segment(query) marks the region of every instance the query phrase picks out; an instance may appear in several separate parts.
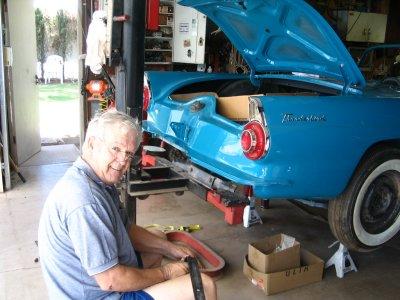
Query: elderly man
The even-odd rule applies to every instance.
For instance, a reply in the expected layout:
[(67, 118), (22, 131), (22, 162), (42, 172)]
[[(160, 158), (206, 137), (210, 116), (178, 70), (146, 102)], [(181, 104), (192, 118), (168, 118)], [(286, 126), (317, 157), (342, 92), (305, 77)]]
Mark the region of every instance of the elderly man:
[[(114, 186), (128, 169), (132, 156), (139, 145), (141, 137), (140, 129), (135, 121), (127, 115), (116, 111), (109, 111), (95, 117), (89, 123), (81, 157), (74, 163), (56, 185), (49, 195), (44, 206), (39, 225), (39, 250), (44, 277), (51, 299), (194, 299), (187, 264), (179, 260), (194, 254), (187, 248), (176, 245), (166, 240), (164, 236), (157, 235), (133, 224), (128, 226), (126, 213), (120, 206), (117, 191)], [(204, 289), (207, 299), (216, 299), (216, 291), (214, 283), (209, 277), (202, 275)], [(178, 261), (160, 266), (163, 255)]]

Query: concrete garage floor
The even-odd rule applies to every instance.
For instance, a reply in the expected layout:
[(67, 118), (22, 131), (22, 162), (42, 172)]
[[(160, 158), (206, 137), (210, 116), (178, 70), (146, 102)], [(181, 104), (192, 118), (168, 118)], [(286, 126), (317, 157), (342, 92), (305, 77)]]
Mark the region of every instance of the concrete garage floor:
[[(320, 220), (309, 215), (286, 201), (271, 202), (271, 208), (267, 210), (259, 210), (265, 224), (246, 229), (240, 225), (230, 226), (225, 223), (222, 212), (188, 192), (179, 197), (172, 194), (155, 196), (143, 201), (138, 201), (138, 211), (137, 220), (139, 225), (147, 225), (155, 223), (165, 225), (177, 225), (200, 224), (204, 229), (192, 234), (223, 257), (227, 265), (222, 276), (217, 282), (219, 299), (262, 299), (266, 297), (261, 291), (252, 285), (242, 273), (243, 258), (247, 251), (247, 244), (268, 235), (282, 232), (293, 236), (306, 248), (326, 261), (334, 251), (327, 248), (334, 240), (327, 224)], [(16, 178), (14, 188), (5, 194), (0, 194), (0, 291), (0, 299), (45, 299), (47, 295), (40, 269), (40, 264), (34, 261), (38, 256), (36, 243), (38, 222), (42, 206), (49, 191), (70, 165), (78, 153), (72, 145), (46, 147), (21, 168), (21, 172), (28, 181), (24, 184)], [(351, 253), (359, 268), (359, 272), (347, 274), (344, 279), (336, 278), (334, 268), (325, 270), (323, 281), (269, 297), (275, 299), (399, 299), (400, 285), (400, 237), (397, 237), (386, 246), (377, 251), (369, 253)]]

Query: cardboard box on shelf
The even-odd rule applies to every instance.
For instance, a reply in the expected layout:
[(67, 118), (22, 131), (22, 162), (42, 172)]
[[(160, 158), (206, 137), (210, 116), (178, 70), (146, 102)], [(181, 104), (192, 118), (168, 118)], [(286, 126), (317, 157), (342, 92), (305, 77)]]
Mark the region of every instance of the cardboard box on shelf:
[(159, 5), (159, 13), (167, 13), (171, 12), (168, 10), (170, 10), (170, 6), (165, 5), (161, 5), (160, 7)]
[(167, 62), (172, 62), (172, 57), (171, 53), (165, 53), (164, 56), (164, 61)]
[(296, 268), (300, 266), (300, 244), (293, 237), (283, 234), (278, 234), (263, 239), (253, 243), (249, 244), (248, 255), (249, 264), (254, 269), (262, 273), (272, 273), (287, 270), (292, 268)]
[(243, 272), (249, 279), (252, 283), (264, 291), (267, 295), (271, 295), (308, 284), (317, 282), (322, 280), (324, 261), (310, 252), (304, 249), (301, 249), (301, 267), (293, 268), (284, 271), (268, 273), (259, 272), (250, 266), (247, 255), (244, 260)]
[(159, 25), (167, 25), (167, 15), (159, 15)]

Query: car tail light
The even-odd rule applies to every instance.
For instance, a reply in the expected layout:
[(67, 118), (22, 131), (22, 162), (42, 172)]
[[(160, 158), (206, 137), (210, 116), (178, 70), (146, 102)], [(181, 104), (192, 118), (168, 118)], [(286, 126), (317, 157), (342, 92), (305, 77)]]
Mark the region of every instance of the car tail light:
[(146, 74), (144, 77), (143, 92), (143, 105), (142, 109), (143, 117), (144, 120), (147, 119), (147, 109), (149, 108), (151, 97), (151, 93), (147, 78)]
[(269, 136), (267, 131), (265, 127), (258, 121), (251, 121), (245, 125), (243, 131), (241, 135), (241, 145), (244, 153), (246, 157), (252, 160), (256, 160), (262, 158), (266, 153), (269, 147)]
[(146, 111), (147, 111), (148, 107), (149, 107), (150, 99), (150, 90), (148, 86), (144, 86), (143, 89), (143, 110)]

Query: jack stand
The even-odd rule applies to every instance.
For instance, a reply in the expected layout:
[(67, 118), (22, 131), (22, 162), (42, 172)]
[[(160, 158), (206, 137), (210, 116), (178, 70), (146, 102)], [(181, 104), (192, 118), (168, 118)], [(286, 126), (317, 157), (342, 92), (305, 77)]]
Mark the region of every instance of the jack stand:
[[(355, 265), (353, 260), (350, 255), (347, 248), (342, 244), (340, 243), (339, 247), (338, 249), (325, 265), (325, 269), (333, 265), (335, 266), (336, 272), (337, 277), (342, 278), (344, 277), (344, 274), (353, 271), (357, 272), (358, 271)], [(336, 241), (327, 248), (330, 248), (336, 244), (340, 241)]]
[(249, 199), (250, 204), (245, 207), (243, 214), (243, 226), (247, 228), (251, 226), (259, 223), (262, 224), (262, 221), (255, 207), (255, 197), (248, 197)]

